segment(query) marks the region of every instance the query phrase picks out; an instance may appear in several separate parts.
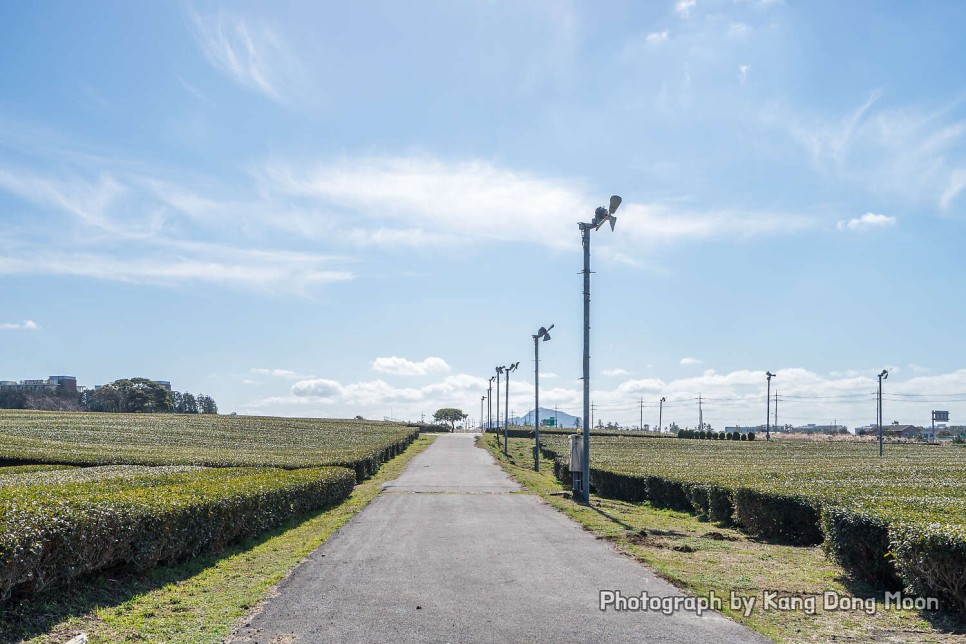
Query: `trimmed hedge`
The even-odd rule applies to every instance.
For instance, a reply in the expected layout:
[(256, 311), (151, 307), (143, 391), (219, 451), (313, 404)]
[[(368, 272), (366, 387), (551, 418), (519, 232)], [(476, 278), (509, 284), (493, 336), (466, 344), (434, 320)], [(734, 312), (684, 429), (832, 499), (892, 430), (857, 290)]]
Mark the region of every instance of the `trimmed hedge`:
[(740, 526), (751, 534), (795, 545), (812, 545), (822, 543), (823, 536), (820, 526), (820, 515), (814, 500), (797, 496), (779, 494), (742, 487), (734, 491), (733, 498), (735, 519)]
[[(704, 446), (698, 441), (666, 441), (647, 443), (651, 451), (628, 449), (619, 442), (598, 442), (591, 480), (601, 495), (629, 501), (651, 501), (654, 505), (688, 511), (715, 521), (735, 521), (747, 533), (795, 545), (822, 544), (827, 556), (841, 565), (853, 577), (888, 591), (903, 589), (925, 597), (937, 597), (945, 609), (966, 614), (966, 529), (960, 453), (943, 448), (895, 454), (887, 467), (877, 460), (870, 465), (853, 457), (863, 445), (819, 446), (806, 443)], [(569, 484), (569, 472), (561, 444), (549, 441), (542, 447), (545, 454), (554, 458), (555, 473)], [(856, 488), (841, 485), (844, 474), (862, 483)], [(761, 459), (762, 450), (769, 450), (770, 460)]]
[(947, 607), (966, 615), (966, 527), (935, 523), (925, 525), (907, 524), (891, 524), (889, 534), (892, 550), (899, 573), (913, 592), (922, 596), (935, 596)]
[(889, 523), (882, 518), (850, 508), (843, 507), (825, 506), (821, 514), (821, 523), (825, 538), (823, 546), (827, 556), (838, 563), (856, 578), (889, 590), (900, 590), (903, 585), (898, 575), (890, 550)]
[(90, 572), (122, 565), (141, 571), (160, 563), (169, 563), (202, 553), (216, 551), (240, 539), (257, 535), (286, 521), (343, 500), (351, 493), (355, 477), (350, 469), (333, 467), (311, 468), (290, 471), (267, 468), (232, 468), (171, 472), (172, 468), (138, 467), (129, 475), (101, 479), (96, 485), (82, 479), (75, 482), (45, 481), (40, 473), (37, 482), (0, 488), (0, 599), (7, 599), (13, 592), (26, 593), (61, 585)]

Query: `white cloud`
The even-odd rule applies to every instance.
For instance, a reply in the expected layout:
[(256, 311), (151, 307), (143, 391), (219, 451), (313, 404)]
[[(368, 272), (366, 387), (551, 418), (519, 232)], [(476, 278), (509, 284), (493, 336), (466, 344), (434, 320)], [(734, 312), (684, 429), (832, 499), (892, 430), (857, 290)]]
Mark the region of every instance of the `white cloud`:
[(410, 376), (421, 376), (448, 372), (452, 369), (443, 359), (436, 357), (428, 357), (418, 362), (395, 356), (389, 357), (377, 357), (372, 364), (372, 368), (378, 372), (397, 375)]
[(308, 78), (297, 58), (289, 49), (284, 38), (266, 25), (239, 17), (220, 13), (214, 16), (193, 15), (194, 35), (199, 46), (211, 65), (245, 87), (255, 90), (280, 103), (289, 103), (304, 91)]
[(893, 203), (898, 200), (910, 205), (936, 207), (946, 210), (966, 186), (963, 145), (966, 140), (966, 117), (962, 116), (961, 100), (938, 108), (912, 104), (899, 107), (881, 107), (882, 91), (873, 91), (862, 104), (837, 116), (805, 115), (786, 109), (777, 109), (768, 118), (776, 127), (787, 128), (793, 138), (807, 151), (816, 169), (828, 179), (860, 186), (876, 198), (889, 197)]
[(612, 369), (606, 369), (601, 371), (602, 374), (606, 376), (622, 376), (631, 374), (627, 370), (620, 368), (614, 368)]
[(742, 39), (748, 37), (753, 31), (752, 27), (747, 24), (740, 22), (734, 22), (729, 25), (726, 34), (728, 38), (737, 39)]
[(750, 70), (750, 65), (743, 64), (738, 67), (739, 75), (739, 80), (742, 85), (746, 85), (748, 74)]
[(126, 257), (116, 252), (88, 253), (69, 251), (55, 253), (26, 248), (0, 257), (0, 274), (68, 275), (139, 284), (169, 285), (186, 282), (209, 283), (263, 290), (285, 290), (299, 292), (316, 285), (352, 280), (353, 274), (348, 271), (324, 269), (321, 265), (327, 262), (326, 258), (286, 252), (269, 252), (224, 248), (212, 248), (209, 255), (194, 253), (188, 257), (180, 257), (153, 250), (144, 257)]
[(692, 365), (696, 365), (701, 364), (702, 360), (692, 357), (685, 357), (680, 360), (680, 364), (685, 366)]
[(675, 11), (681, 16), (685, 18), (690, 17), (691, 11), (697, 4), (697, 0), (679, 0), (675, 5)]
[[(597, 204), (580, 182), (565, 178), (551, 178), (500, 168), (481, 160), (447, 162), (427, 157), (375, 157), (326, 163), (307, 169), (279, 162), (267, 163), (262, 174), (263, 190), (288, 200), (303, 199), (307, 210), (334, 211), (353, 223), (353, 235), (368, 240), (377, 230), (382, 242), (406, 245), (479, 241), (527, 241), (561, 249), (572, 248), (574, 213), (592, 213)], [(642, 244), (666, 243), (684, 238), (785, 234), (815, 225), (813, 219), (796, 214), (721, 210), (688, 212), (677, 205), (635, 203), (628, 197), (617, 216), (623, 235), (603, 243), (617, 254), (623, 245), (638, 250)], [(307, 229), (332, 234), (328, 221), (306, 222)]]
[(836, 227), (840, 230), (863, 231), (873, 229), (893, 227), (898, 223), (896, 217), (873, 213), (865, 213), (860, 217), (839, 221)]
[(951, 173), (949, 178), (949, 182), (940, 199), (940, 205), (943, 210), (948, 209), (951, 204), (966, 187), (966, 168), (958, 168)]
[(291, 370), (279, 369), (257, 368), (251, 368), (251, 373), (285, 379), (294, 380), (299, 379), (304, 377)]
[(32, 320), (25, 320), (20, 323), (0, 323), (0, 330), (38, 330), (42, 328), (37, 323)]
[[(594, 389), (591, 394), (598, 410), (595, 418), (636, 426), (640, 413), (639, 400), (644, 400), (645, 423), (656, 424), (659, 398), (665, 397), (663, 422), (694, 426), (697, 422), (697, 397), (702, 395), (704, 419), (718, 429), (735, 424), (756, 425), (763, 423), (766, 387), (764, 370), (738, 370), (722, 374), (707, 368), (701, 375), (667, 381), (657, 378), (627, 380), (610, 389)], [(481, 393), (487, 390), (489, 380), (459, 373), (422, 387), (397, 387), (379, 379), (345, 384), (329, 379), (308, 379), (294, 383), (289, 395), (269, 397), (254, 401), (244, 409), (254, 413), (288, 413), (307, 416), (352, 416), (359, 414), (371, 419), (392, 414), (397, 418), (416, 419), (441, 407), (459, 407), (475, 419), (479, 411)], [(779, 424), (830, 424), (833, 420), (853, 428), (875, 421), (876, 369), (844, 370), (827, 377), (800, 367), (779, 369), (771, 384), (771, 394), (779, 393)], [(956, 401), (966, 396), (966, 368), (954, 372), (930, 376), (918, 374), (905, 381), (893, 370), (884, 390), (884, 405), (888, 422), (928, 423), (929, 409), (950, 407), (952, 414), (966, 416), (966, 408)], [(575, 415), (581, 415), (582, 387), (576, 382), (569, 386), (541, 388), (541, 403)], [(533, 408), (533, 384), (525, 380), (511, 380), (509, 407), (519, 416)], [(501, 410), (504, 393), (501, 385)]]
[(310, 397), (326, 399), (334, 399), (344, 394), (345, 390), (341, 384), (337, 381), (328, 379), (311, 379), (297, 382), (292, 387), (292, 391), (293, 395), (303, 397)]
[(649, 33), (645, 38), (646, 42), (652, 44), (660, 44), (668, 41), (669, 33), (666, 29), (662, 31)]

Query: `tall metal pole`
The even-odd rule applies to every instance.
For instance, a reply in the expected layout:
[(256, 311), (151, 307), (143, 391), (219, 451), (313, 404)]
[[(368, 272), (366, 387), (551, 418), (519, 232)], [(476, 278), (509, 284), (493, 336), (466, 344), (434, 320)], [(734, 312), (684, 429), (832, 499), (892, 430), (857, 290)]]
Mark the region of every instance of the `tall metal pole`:
[(582, 362), (583, 372), (583, 453), (582, 476), (582, 501), (589, 502), (589, 480), (590, 432), (590, 276), (590, 236), (591, 226), (581, 222), (580, 229), (582, 234), (583, 256), (583, 354)]
[(535, 400), (534, 415), (535, 435), (534, 458), (534, 471), (539, 473), (540, 455), (540, 430), (539, 407), (539, 347), (540, 335), (533, 335), (535, 356), (534, 363)]
[(499, 426), (499, 412), (500, 404), (499, 406), (500, 398), (500, 374), (501, 372), (498, 368), (496, 375), (496, 382), (497, 380), (496, 388), (496, 392), (497, 396), (496, 401), (496, 428), (498, 432)]
[(766, 440), (770, 440), (770, 380), (776, 375), (767, 370), (766, 374), (767, 382), (766, 407)]
[(504, 420), (505, 418), (504, 427), (504, 454), (508, 456), (508, 421), (509, 417), (508, 400), (509, 395), (508, 388), (509, 390), (510, 369), (507, 369), (505, 378), (506, 394), (504, 397), (505, 409)]
[(883, 457), (883, 438), (882, 415), (882, 374), (880, 373), (878, 377), (877, 415), (879, 446), (879, 456)]
[(640, 419), (639, 430), (642, 431), (644, 430), (643, 425), (643, 400), (641, 397), (640, 402)]
[(770, 440), (770, 384), (771, 376), (769, 375), (767, 379), (768, 387), (768, 392), (766, 398), (766, 440)]
[(481, 399), (481, 405), (480, 426), (482, 431), (483, 426), (483, 422), (484, 415), (483, 417), (484, 407), (484, 402), (487, 398), (486, 396), (482, 396)]
[(662, 420), (663, 410), (663, 404), (667, 398), (662, 396), (659, 402), (659, 418), (658, 431), (659, 433), (663, 432)]
[(488, 430), (492, 429), (492, 386), (494, 378), (492, 375), (489, 379), (488, 393), (487, 400), (487, 428)]

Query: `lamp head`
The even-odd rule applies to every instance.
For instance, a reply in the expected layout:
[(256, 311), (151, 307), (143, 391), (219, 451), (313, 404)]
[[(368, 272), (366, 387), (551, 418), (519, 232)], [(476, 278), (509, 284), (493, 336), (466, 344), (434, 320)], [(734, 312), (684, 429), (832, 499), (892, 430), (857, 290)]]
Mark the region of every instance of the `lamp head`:
[(883, 379), (887, 379), (888, 377), (889, 372), (887, 369), (883, 369), (881, 373), (880, 372), (879, 377)]
[(497, 374), (502, 374), (504, 371), (505, 367), (499, 366), (501, 367), (496, 367), (496, 370)]
[(776, 377), (776, 374), (773, 373), (767, 370), (766, 375), (769, 379), (773, 377)]
[(518, 362), (511, 364), (510, 370), (515, 370), (518, 368), (519, 362)]
[(622, 202), (622, 198), (618, 195), (614, 195), (610, 197), (609, 208), (609, 214), (613, 215), (616, 211)]

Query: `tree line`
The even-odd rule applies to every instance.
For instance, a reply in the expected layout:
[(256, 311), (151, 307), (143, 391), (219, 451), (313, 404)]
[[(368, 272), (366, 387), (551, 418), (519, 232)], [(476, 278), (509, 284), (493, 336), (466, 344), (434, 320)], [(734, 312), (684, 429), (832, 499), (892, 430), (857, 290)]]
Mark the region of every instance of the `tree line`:
[(97, 412), (132, 413), (218, 414), (218, 408), (214, 398), (205, 394), (194, 395), (188, 392), (169, 391), (159, 383), (145, 378), (118, 379), (95, 390), (86, 390), (77, 394), (59, 388), (54, 392), (28, 392), (8, 388), (0, 391), (0, 409), (52, 408), (41, 406), (45, 401), (70, 399), (67, 407), (54, 407), (62, 409)]

